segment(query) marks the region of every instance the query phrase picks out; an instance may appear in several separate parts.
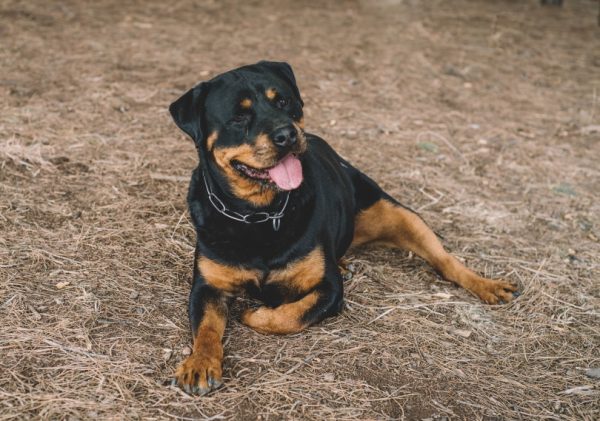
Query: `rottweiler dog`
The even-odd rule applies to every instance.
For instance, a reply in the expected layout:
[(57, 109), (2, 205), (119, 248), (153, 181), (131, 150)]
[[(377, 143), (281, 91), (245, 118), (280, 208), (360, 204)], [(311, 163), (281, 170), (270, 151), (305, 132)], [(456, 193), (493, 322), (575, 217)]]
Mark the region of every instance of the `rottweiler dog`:
[(231, 298), (244, 293), (261, 301), (264, 305), (243, 311), (241, 321), (256, 331), (266, 334), (286, 334), (298, 332), (341, 311), (343, 304), (343, 279), (338, 263), (350, 247), (370, 243), (376, 243), (408, 250), (423, 258), (446, 279), (461, 286), (490, 304), (512, 301), (516, 287), (506, 281), (485, 279), (467, 268), (445, 250), (434, 233), (418, 215), (385, 193), (374, 181), (337, 154), (324, 140), (304, 131), (303, 104), (292, 69), (287, 63), (262, 61), (229, 71), (197, 85), (171, 104), (169, 110), (177, 126), (193, 139), (199, 155), (199, 164), (192, 176), (188, 196), (189, 211), (197, 233), (192, 287), (189, 299), (189, 316), (193, 338), (193, 352), (179, 367), (172, 382), (189, 393), (203, 395), (222, 385), (223, 338)]

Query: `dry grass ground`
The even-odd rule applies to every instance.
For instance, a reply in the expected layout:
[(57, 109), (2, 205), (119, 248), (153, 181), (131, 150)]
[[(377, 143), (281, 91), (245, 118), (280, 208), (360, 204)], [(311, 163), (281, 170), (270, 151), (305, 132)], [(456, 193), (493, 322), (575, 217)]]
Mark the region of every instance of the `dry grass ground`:
[[(600, 164), (600, 29), (596, 24), (597, 1), (567, 0), (563, 8), (541, 8), (537, 1), (278, 1), (184, 1), (173, 4), (155, 1), (0, 1), (0, 419), (168, 419), (384, 419), (591, 420), (600, 418), (600, 380), (585, 375), (588, 368), (600, 367)], [(186, 181), (196, 163), (194, 146), (171, 123), (166, 106), (188, 87), (221, 71), (265, 58), (285, 60), (293, 64), (306, 104), (307, 128), (325, 139), (407, 205), (419, 210), (453, 252), (487, 275), (518, 281), (524, 294), (508, 306), (488, 306), (437, 277), (423, 262), (397, 251), (364, 249), (351, 252), (356, 274), (347, 284), (345, 312), (296, 336), (263, 337), (238, 322), (242, 301), (234, 308), (225, 339), (225, 388), (205, 398), (192, 398), (162, 383), (173, 373), (190, 341), (186, 311), (195, 236), (185, 209)]]

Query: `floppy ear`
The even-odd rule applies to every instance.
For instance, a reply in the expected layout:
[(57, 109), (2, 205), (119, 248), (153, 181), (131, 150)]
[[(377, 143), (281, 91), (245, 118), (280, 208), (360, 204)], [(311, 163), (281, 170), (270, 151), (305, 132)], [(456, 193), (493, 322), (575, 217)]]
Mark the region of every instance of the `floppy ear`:
[(201, 83), (187, 92), (169, 106), (169, 110), (173, 119), (179, 128), (187, 134), (198, 144), (203, 139), (202, 126), (203, 105), (206, 94), (207, 88), (205, 83)]
[(289, 84), (293, 89), (300, 103), (304, 106), (304, 103), (300, 95), (299, 90), (297, 86), (295, 77), (293, 71), (291, 67), (287, 62), (260, 61), (257, 65), (264, 67), (268, 69), (277, 75)]

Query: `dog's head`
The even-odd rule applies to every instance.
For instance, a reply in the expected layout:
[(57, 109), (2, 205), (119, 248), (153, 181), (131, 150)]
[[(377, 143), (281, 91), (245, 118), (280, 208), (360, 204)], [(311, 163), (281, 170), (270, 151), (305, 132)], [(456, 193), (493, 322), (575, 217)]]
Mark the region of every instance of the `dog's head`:
[(230, 191), (236, 196), (256, 206), (267, 206), (279, 191), (296, 189), (301, 183), (303, 178), (300, 156), (306, 149), (307, 144), (304, 136), (303, 105), (291, 67), (287, 63), (262, 61), (256, 64), (242, 67), (222, 74), (193, 88), (172, 104), (169, 109), (176, 124), (193, 139), (200, 154), (201, 164), (213, 169), (226, 180)]

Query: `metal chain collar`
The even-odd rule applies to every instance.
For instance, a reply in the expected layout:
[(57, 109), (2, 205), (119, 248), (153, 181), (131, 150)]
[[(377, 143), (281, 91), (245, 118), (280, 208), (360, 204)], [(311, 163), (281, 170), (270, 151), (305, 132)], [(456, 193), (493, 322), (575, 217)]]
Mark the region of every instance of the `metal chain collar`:
[(255, 223), (262, 223), (271, 220), (274, 231), (278, 231), (280, 227), (281, 219), (284, 215), (284, 213), (289, 201), (290, 191), (288, 191), (282, 208), (277, 212), (257, 212), (246, 214), (242, 214), (228, 209), (223, 202), (217, 195), (213, 193), (208, 184), (206, 177), (203, 172), (202, 176), (208, 195), (209, 201), (218, 212), (227, 217), (236, 221), (248, 224)]

